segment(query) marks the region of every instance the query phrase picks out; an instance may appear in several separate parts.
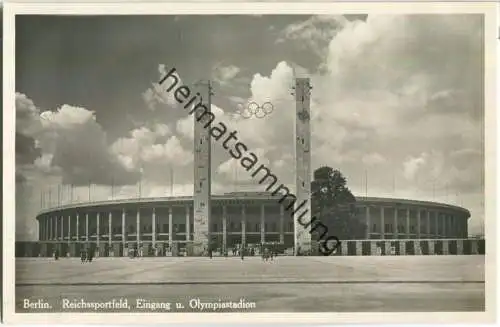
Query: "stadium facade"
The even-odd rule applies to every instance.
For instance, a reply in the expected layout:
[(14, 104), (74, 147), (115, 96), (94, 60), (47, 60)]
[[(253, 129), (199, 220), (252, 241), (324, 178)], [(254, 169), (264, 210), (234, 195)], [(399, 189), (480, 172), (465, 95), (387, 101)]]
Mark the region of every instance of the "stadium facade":
[[(309, 78), (296, 78), (293, 91), (296, 105), (295, 134), (295, 194), (296, 202), (292, 204), (289, 199), (281, 202), (269, 193), (247, 192), (231, 193), (223, 195), (211, 195), (211, 136), (207, 128), (216, 117), (211, 113), (211, 83), (196, 86), (201, 100), (189, 113), (197, 113), (194, 122), (194, 196), (119, 200), (67, 205), (42, 211), (37, 217), (39, 228), (39, 242), (16, 242), (16, 256), (49, 256), (56, 252), (64, 256), (78, 256), (82, 249), (88, 249), (100, 256), (123, 256), (128, 254), (130, 249), (142, 255), (159, 256), (184, 252), (189, 255), (203, 255), (207, 247), (218, 249), (253, 248), (266, 243), (278, 244), (283, 248), (292, 249), (291, 253), (298, 254), (298, 249), (313, 250), (312, 240), (308, 229), (291, 216), (286, 210), (291, 204), (297, 211), (305, 202), (309, 213), (311, 196), (310, 95), (311, 87)], [(472, 254), (484, 251), (484, 240), (476, 241), (468, 240), (467, 222), (471, 213), (463, 208), (439, 203), (385, 198), (357, 197), (356, 213), (366, 224), (366, 234), (364, 240), (343, 240), (335, 255), (412, 254)], [(170, 78), (169, 90), (178, 85), (179, 79), (172, 75), (174, 68), (161, 81)], [(335, 236), (333, 231), (329, 231), (330, 236)]]
[[(129, 249), (136, 248), (144, 256), (155, 256), (172, 255), (173, 248), (182, 253), (193, 240), (194, 230), (193, 197), (169, 197), (119, 200), (72, 204), (42, 211), (36, 218), (39, 226), (39, 240), (35, 248), (29, 250), (30, 254), (22, 254), (28, 250), (18, 247), (19, 256), (44, 256), (53, 252), (55, 246), (63, 255), (78, 256), (81, 249), (91, 247), (95, 248), (100, 256), (126, 256)], [(443, 247), (441, 240), (447, 240), (442, 251), (450, 253), (464, 251), (463, 246), (475, 248), (469, 251), (480, 252), (481, 244), (464, 245), (462, 241), (468, 238), (467, 224), (471, 212), (460, 207), (433, 202), (386, 198), (358, 197), (356, 202), (357, 214), (367, 225), (365, 240), (344, 241), (337, 254), (363, 254), (367, 252), (387, 252), (389, 247), (398, 252), (424, 252), (434, 246)], [(208, 228), (215, 249), (226, 249), (257, 246), (261, 244), (280, 244), (285, 248), (294, 248), (294, 218), (285, 212), (289, 202), (285, 201), (281, 203), (269, 193), (247, 192), (237, 192), (212, 196), (210, 221)], [(369, 245), (351, 243), (364, 242), (370, 240)]]

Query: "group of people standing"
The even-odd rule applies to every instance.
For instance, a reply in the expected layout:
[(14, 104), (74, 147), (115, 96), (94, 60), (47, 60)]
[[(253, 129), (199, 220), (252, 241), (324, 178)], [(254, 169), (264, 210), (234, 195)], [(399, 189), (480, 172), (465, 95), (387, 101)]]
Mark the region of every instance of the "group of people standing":
[(93, 262), (92, 261), (94, 257), (94, 251), (90, 249), (86, 250), (82, 250), (81, 253), (81, 263), (89, 262)]
[[(234, 246), (231, 250), (232, 256), (239, 256), (243, 261), (245, 256), (245, 255), (254, 256), (256, 255), (256, 249), (252, 247), (248, 248), (240, 247), (240, 248)], [(273, 260), (279, 253), (274, 249), (262, 246), (261, 246), (260, 250), (260, 254), (263, 260), (267, 261), (269, 259)], [(207, 248), (206, 252), (211, 260), (213, 256), (212, 248)], [(222, 253), (224, 257), (228, 257), (228, 249), (223, 249)]]

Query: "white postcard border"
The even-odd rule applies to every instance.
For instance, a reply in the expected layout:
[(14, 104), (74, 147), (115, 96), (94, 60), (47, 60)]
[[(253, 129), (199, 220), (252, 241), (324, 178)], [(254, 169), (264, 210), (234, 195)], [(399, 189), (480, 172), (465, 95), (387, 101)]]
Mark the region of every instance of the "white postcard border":
[[(3, 43), (4, 49), (3, 68), (4, 98), (3, 135), (4, 155), (3, 258), (3, 305), (4, 321), (11, 323), (108, 323), (119, 324), (138, 323), (142, 324), (161, 323), (293, 323), (323, 324), (358, 323), (486, 323), (494, 321), (497, 306), (496, 281), (497, 274), (496, 263), (497, 250), (496, 169), (496, 121), (496, 41), (498, 28), (495, 3), (467, 2), (443, 3), (434, 2), (376, 3), (372, 2), (314, 3), (241, 2), (221, 3), (119, 3), (54, 3), (4, 2), (4, 38)], [(214, 14), (323, 14), (340, 12), (344, 14), (366, 13), (370, 14), (461, 13), (479, 13), (485, 15), (485, 192), (485, 235), (486, 239), (485, 278), (486, 312), (393, 313), (389, 312), (361, 313), (168, 313), (135, 313), (131, 314), (117, 313), (94, 314), (90, 313), (23, 313), (15, 313), (15, 259), (14, 255), (15, 215), (15, 142), (15, 28), (14, 15), (21, 14), (138, 15), (153, 14), (157, 15)]]

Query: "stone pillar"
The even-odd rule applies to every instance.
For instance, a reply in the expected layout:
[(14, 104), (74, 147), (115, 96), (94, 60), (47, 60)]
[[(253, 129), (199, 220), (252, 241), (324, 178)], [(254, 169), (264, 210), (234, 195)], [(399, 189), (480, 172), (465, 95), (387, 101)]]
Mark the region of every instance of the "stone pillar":
[(410, 237), (410, 209), (408, 208), (406, 208), (406, 238), (409, 239)]
[(112, 245), (113, 234), (112, 225), (112, 213), (111, 210), (108, 214), (108, 242), (110, 249)]
[(140, 231), (141, 233), (140, 226), (140, 209), (137, 209), (136, 220), (136, 239), (137, 247), (139, 250), (140, 238)]
[(427, 212), (427, 225), (426, 223), (427, 237), (425, 238), (431, 238), (431, 221), (430, 216), (431, 218), (431, 213), (428, 209), (426, 212)]
[[(295, 212), (306, 203), (303, 209), (308, 211), (310, 216), (311, 210), (311, 140), (310, 117), (310, 93), (311, 87), (309, 78), (295, 78), (295, 92), (294, 90), (296, 104), (295, 133), (295, 193), (296, 197), (295, 208)], [(296, 256), (300, 250), (306, 252), (311, 251), (311, 235), (308, 228), (300, 224), (294, 214), (293, 216), (294, 234), (294, 251)]]
[(459, 217), (455, 216), (453, 216), (454, 226), (454, 237), (458, 239), (459, 237), (460, 239), (460, 234), (459, 221)]
[(442, 254), (445, 255), (449, 255), (449, 241), (447, 240), (443, 240), (442, 243)]
[(59, 240), (59, 235), (60, 237), (59, 230), (60, 230), (59, 225), (60, 227), (59, 220), (59, 216), (56, 216), (55, 219), (55, 239), (56, 241)]
[(439, 227), (438, 229), (439, 223), (439, 214), (438, 212), (434, 212), (434, 220), (435, 232), (434, 234), (437, 238), (439, 233)]
[(225, 204), (223, 204), (222, 209), (222, 223), (223, 237), (223, 242), (222, 247), (223, 251), (226, 251), (227, 245), (227, 208)]
[(417, 211), (417, 238), (420, 239), (421, 237), (421, 211), (420, 207)]
[(241, 211), (241, 228), (241, 241), (242, 247), (245, 247), (246, 245), (246, 215), (245, 204), (242, 204)]
[(459, 255), (463, 255), (464, 253), (463, 244), (463, 240), (459, 239), (458, 241), (457, 239), (457, 254)]
[(385, 210), (383, 206), (380, 207), (381, 225), (381, 239), (385, 239)]
[(393, 237), (394, 239), (398, 239), (399, 235), (399, 231), (398, 226), (399, 228), (398, 222), (399, 224), (398, 217), (398, 207), (394, 207), (394, 228), (395, 226)]
[(366, 239), (370, 239), (371, 225), (370, 208), (368, 204), (367, 204), (365, 208), (366, 216), (366, 221), (367, 229), (366, 227), (365, 237)]
[(284, 244), (284, 209), (283, 205), (280, 204), (279, 224), (279, 234), (280, 244)]
[(96, 231), (96, 242), (97, 248), (99, 248), (100, 242), (100, 212), (97, 212), (96, 223), (97, 226)]
[(79, 218), (79, 214), (77, 211), (76, 218), (76, 239), (78, 243), (80, 240), (79, 229), (80, 229), (79, 225), (80, 226)]
[(124, 251), (125, 249), (127, 240), (126, 229), (126, 211), (123, 207), (122, 212), (122, 240)]
[(61, 241), (64, 241), (64, 217), (65, 216), (61, 215), (61, 229), (60, 233), (61, 237)]
[(151, 216), (152, 224), (152, 245), (154, 252), (156, 248), (156, 214), (154, 206), (152, 209), (152, 218)]
[(170, 250), (172, 250), (173, 242), (173, 212), (172, 207), (169, 207), (168, 213), (169, 231), (169, 246)]
[(185, 210), (186, 208), (186, 215), (185, 219), (186, 229), (186, 241), (190, 241), (191, 237), (190, 236), (191, 233), (190, 228), (190, 209), (189, 205), (186, 205)]
[(260, 210), (260, 229), (261, 243), (264, 243), (265, 241), (265, 207), (262, 203)]
[(452, 238), (454, 237), (453, 220), (453, 216), (450, 214), (448, 217), (448, 235), (447, 233), (448, 238)]
[(71, 215), (68, 215), (68, 243), (72, 242), (71, 241)]
[(53, 221), (53, 217), (49, 217), (49, 239), (52, 240), (53, 240), (53, 234), (54, 236), (53, 229), (53, 225), (54, 227)]
[(449, 231), (449, 227), (448, 223), (449, 219), (449, 215), (447, 214), (444, 215), (443, 228), (444, 226), (443, 234), (445, 238), (448, 238)]
[(444, 235), (443, 235), (445, 239), (449, 238), (449, 231), (450, 233), (449, 224), (449, 215), (447, 214), (445, 214), (443, 218), (444, 218), (444, 224), (443, 222), (444, 228)]
[(86, 232), (86, 242), (89, 242), (90, 238), (89, 237), (89, 215), (90, 214), (86, 213), (86, 230), (85, 228)]
[[(205, 253), (211, 241), (210, 231), (212, 226), (211, 213), (211, 148), (212, 140), (210, 132), (210, 121), (208, 121), (209, 115), (200, 115), (199, 119), (193, 119), (194, 126), (193, 139), (194, 158), (193, 189), (193, 247), (193, 255), (201, 255)], [(212, 89), (210, 83), (202, 85), (200, 84), (193, 89), (193, 93), (197, 93), (206, 110), (211, 111), (211, 101)]]

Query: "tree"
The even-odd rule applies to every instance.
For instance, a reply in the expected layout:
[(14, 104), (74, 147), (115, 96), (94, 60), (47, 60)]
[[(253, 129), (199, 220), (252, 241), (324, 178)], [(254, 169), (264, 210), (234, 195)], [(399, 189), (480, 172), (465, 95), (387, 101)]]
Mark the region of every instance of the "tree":
[[(361, 239), (365, 238), (366, 224), (357, 216), (356, 199), (347, 186), (347, 181), (341, 172), (330, 167), (325, 166), (317, 169), (314, 173), (314, 179), (311, 185), (312, 196), (311, 201), (312, 216), (314, 216), (328, 228), (328, 235), (324, 237), (335, 236), (340, 240), (357, 239)], [(322, 235), (315, 235), (319, 237)]]

